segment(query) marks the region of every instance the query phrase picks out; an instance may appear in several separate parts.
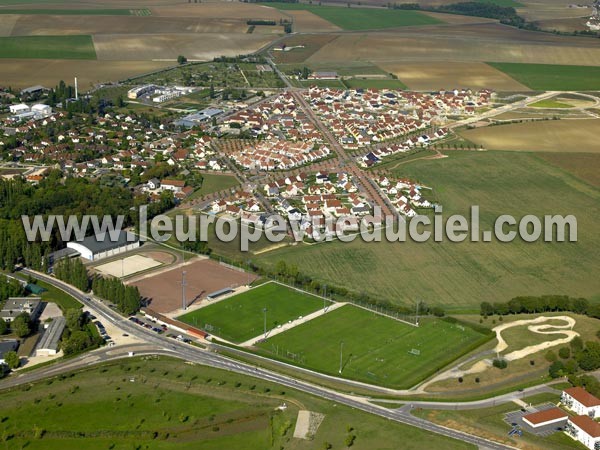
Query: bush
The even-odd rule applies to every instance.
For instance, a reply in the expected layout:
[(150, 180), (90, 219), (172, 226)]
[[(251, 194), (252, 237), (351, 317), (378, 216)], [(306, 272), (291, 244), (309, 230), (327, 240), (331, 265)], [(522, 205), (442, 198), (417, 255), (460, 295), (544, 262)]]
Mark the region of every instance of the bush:
[(545, 359), (549, 362), (553, 362), (557, 361), (557, 357), (555, 353), (554, 352), (550, 350), (545, 355)]
[(497, 358), (493, 360), (493, 366), (500, 369), (504, 369), (507, 368), (508, 364), (506, 360), (501, 358)]
[(558, 378), (564, 375), (564, 371), (565, 367), (563, 363), (560, 361), (554, 361), (549, 368), (549, 374), (551, 378)]
[(563, 359), (567, 359), (570, 358), (571, 352), (569, 347), (563, 347), (559, 349), (558, 353), (559, 357)]

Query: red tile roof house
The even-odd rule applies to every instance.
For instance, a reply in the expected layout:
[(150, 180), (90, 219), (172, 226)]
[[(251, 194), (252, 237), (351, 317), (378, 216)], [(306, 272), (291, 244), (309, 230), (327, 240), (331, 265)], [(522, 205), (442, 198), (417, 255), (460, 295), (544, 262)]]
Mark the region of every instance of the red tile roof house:
[(579, 415), (584, 415), (589, 416), (594, 419), (595, 418), (600, 417), (600, 400), (581, 387), (573, 387), (564, 390), (561, 397), (561, 403), (565, 406)]
[(584, 445), (591, 450), (596, 450), (598, 444), (600, 446), (600, 424), (596, 422), (588, 416), (584, 415), (578, 415), (580, 416), (570, 417), (565, 428), (565, 432), (571, 437)]
[(562, 422), (566, 423), (568, 418), (568, 414), (562, 410), (558, 408), (554, 407), (549, 409), (540, 411), (530, 414), (523, 416), (523, 421), (527, 424), (534, 428), (536, 428), (552, 424), (557, 424)]

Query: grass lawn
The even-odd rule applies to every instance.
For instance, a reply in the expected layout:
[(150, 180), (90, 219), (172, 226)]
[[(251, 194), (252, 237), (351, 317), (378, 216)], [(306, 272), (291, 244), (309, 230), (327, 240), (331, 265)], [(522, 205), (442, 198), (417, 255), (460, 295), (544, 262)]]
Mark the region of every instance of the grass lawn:
[[(338, 375), (340, 360), (340, 351), (343, 341), (343, 377), (398, 388), (409, 388), (454, 360), (461, 354), (486, 340), (485, 336), (468, 327), (462, 328), (439, 319), (427, 319), (417, 328), (352, 305), (346, 305), (266, 340), (258, 345), (265, 355), (275, 356), (277, 351), (280, 358), (288, 352), (300, 355), (304, 358), (300, 365), (325, 373)], [(414, 349), (420, 350), (419, 356), (408, 353)]]
[(568, 437), (563, 433), (556, 433), (543, 438), (524, 432), (522, 437), (510, 438), (507, 435), (511, 428), (504, 420), (504, 414), (518, 410), (518, 406), (512, 402), (490, 408), (460, 411), (418, 410), (413, 413), (415, 415), (455, 429), (470, 432), (492, 440), (516, 447), (531, 448), (541, 448), (553, 450), (561, 450), (585, 448), (584, 446), (578, 447), (576, 442)]
[(39, 8), (31, 9), (22, 9), (0, 8), (0, 14), (36, 15), (132, 15), (131, 9), (37, 9)]
[[(360, 450), (389, 448), (389, 442), (401, 442), (410, 436), (410, 442), (402, 449), (441, 448), (451, 450), (475, 450), (474, 446), (430, 433), (420, 429), (392, 422), (262, 380), (162, 357), (141, 359), (133, 358), (45, 380), (17, 389), (0, 393), (2, 408), (0, 429), (6, 438), (4, 447), (51, 450), (110, 449), (120, 450), (136, 448), (200, 450), (240, 449), (249, 450), (273, 450), (283, 448), (306, 450), (323, 447), (324, 442), (330, 442), (334, 449), (344, 447), (348, 426), (352, 427), (356, 436), (353, 448)], [(325, 418), (312, 440), (292, 439), (298, 409), (306, 409), (324, 414)], [(286, 411), (274, 411), (283, 401), (288, 405)]]
[[(262, 334), (264, 329), (264, 316), (263, 309), (267, 307), (267, 330), (273, 329), (278, 325), (301, 316), (305, 316), (323, 307), (323, 300), (319, 298), (276, 283), (268, 283), (208, 306), (178, 317), (179, 320), (208, 331), (215, 335), (237, 343), (242, 342)], [(210, 326), (217, 328), (211, 332)]]
[(518, 63), (487, 63), (491, 66), (507, 74), (519, 82), (534, 90), (600, 90), (600, 67), (561, 65), (531, 64)]
[(510, 214), (519, 219), (528, 213), (541, 217), (546, 214), (576, 215), (578, 223), (578, 243), (545, 242), (527, 243), (517, 240), (510, 243), (493, 242), (425, 242), (386, 242), (363, 242), (360, 238), (350, 243), (333, 242), (324, 244), (287, 247), (252, 257), (254, 264), (273, 268), (280, 259), (297, 266), (301, 272), (325, 283), (343, 287), (358, 294), (364, 293), (400, 304), (414, 304), (414, 299), (419, 298), (431, 305), (442, 305), (449, 313), (454, 309), (479, 308), (483, 294), (488, 301), (507, 301), (518, 295), (542, 295), (551, 293), (590, 297), (600, 292), (600, 280), (582, 268), (600, 265), (600, 253), (588, 250), (600, 246), (597, 224), (600, 217), (598, 189), (531, 153), (501, 152), (496, 151), (478, 152), (449, 151), (446, 159), (413, 161), (409, 164), (389, 166), (396, 177), (406, 177), (433, 188), (432, 198), (443, 206), (444, 218), (457, 213), (469, 218), (471, 205), (478, 205), (480, 209), (480, 230), (490, 229), (499, 215)]
[(533, 103), (529, 104), (528, 107), (539, 108), (572, 108), (572, 105), (552, 99), (546, 99), (548, 100), (543, 100)]
[(234, 176), (227, 175), (213, 174), (203, 174), (203, 179), (201, 187), (197, 192), (200, 196), (239, 186), (239, 182), (237, 180)]
[(54, 302), (60, 307), (63, 312), (69, 309), (80, 309), (83, 305), (73, 297), (61, 290), (53, 286), (42, 281), (36, 280), (35, 284), (47, 290), (41, 294), (42, 300), (46, 302)]
[(406, 89), (406, 87), (400, 80), (392, 79), (372, 79), (354, 78), (352, 79), (347, 79), (343, 80), (344, 84), (351, 89), (365, 89), (369, 88), (376, 89)]
[(315, 14), (341, 28), (347, 30), (359, 30), (393, 28), (407, 26), (426, 25), (444, 23), (439, 20), (416, 11), (404, 10), (395, 10), (366, 8), (326, 6), (321, 6), (296, 3), (265, 3), (264, 5), (276, 8), (282, 10), (306, 10)]
[(62, 36), (20, 36), (0, 37), (0, 58), (33, 58), (56, 59), (96, 59), (96, 55), (92, 37), (89, 35), (66, 35)]

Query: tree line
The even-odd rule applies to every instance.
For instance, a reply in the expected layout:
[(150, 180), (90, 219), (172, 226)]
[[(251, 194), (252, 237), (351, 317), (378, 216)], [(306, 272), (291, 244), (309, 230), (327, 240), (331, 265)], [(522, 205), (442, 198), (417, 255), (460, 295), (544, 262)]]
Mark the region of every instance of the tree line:
[(114, 277), (106, 278), (96, 277), (92, 283), (92, 287), (94, 294), (105, 299), (109, 300), (117, 305), (118, 310), (124, 314), (129, 315), (134, 314), (140, 309), (141, 303), (141, 299), (139, 291), (136, 286), (125, 286), (122, 281)]
[(485, 301), (480, 304), (480, 314), (485, 317), (493, 315), (501, 315), (528, 313), (537, 313), (561, 311), (566, 311), (589, 316), (596, 318), (600, 318), (600, 304), (596, 304), (590, 303), (586, 298), (573, 298), (566, 295), (545, 295), (541, 296), (517, 296), (507, 302), (490, 303)]

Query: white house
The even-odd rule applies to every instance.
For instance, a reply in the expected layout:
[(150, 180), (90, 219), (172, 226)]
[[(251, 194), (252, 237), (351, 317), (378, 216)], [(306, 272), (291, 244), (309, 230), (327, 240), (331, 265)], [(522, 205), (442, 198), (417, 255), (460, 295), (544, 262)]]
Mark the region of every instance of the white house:
[(591, 450), (597, 450), (600, 446), (600, 424), (596, 422), (587, 415), (579, 415), (574, 417), (570, 417), (565, 428), (565, 432), (571, 437), (584, 445)]
[(181, 180), (168, 180), (166, 179), (161, 181), (162, 190), (169, 190), (175, 193), (177, 193), (181, 192), (185, 185), (185, 182)]
[(563, 391), (561, 398), (561, 403), (565, 406), (579, 415), (585, 415), (590, 417), (593, 419), (600, 417), (600, 399), (589, 393), (582, 387), (572, 387)]
[(30, 107), (28, 105), (24, 104), (18, 104), (16, 105), (10, 105), (9, 108), (11, 114), (18, 114), (30, 111)]

